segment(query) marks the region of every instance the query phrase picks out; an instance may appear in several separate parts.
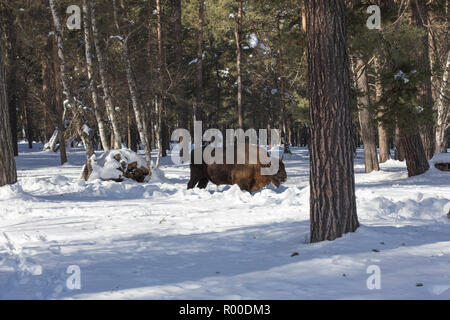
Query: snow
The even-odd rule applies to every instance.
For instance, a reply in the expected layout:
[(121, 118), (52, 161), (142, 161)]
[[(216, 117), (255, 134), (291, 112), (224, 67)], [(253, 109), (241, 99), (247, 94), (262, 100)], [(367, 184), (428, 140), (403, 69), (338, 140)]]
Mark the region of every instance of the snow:
[(450, 163), (450, 153), (442, 153), (435, 155), (430, 161), (430, 163), (434, 164), (445, 163)]
[(198, 58), (195, 58), (195, 59), (189, 62), (188, 65), (190, 65), (194, 64), (198, 62)]
[(87, 124), (83, 124), (82, 129), (85, 134), (90, 135), (91, 135), (92, 130)]
[(56, 139), (57, 141), (59, 131), (57, 130), (55, 130), (52, 135), (52, 136), (48, 142), (44, 145), (44, 149), (51, 149), (56, 143)]
[(256, 34), (252, 33), (248, 35), (247, 36), (247, 41), (250, 48), (256, 48), (259, 42), (257, 37)]
[(122, 36), (118, 35), (114, 36), (110, 36), (110, 39), (117, 39), (122, 42), (124, 41), (124, 38)]
[[(40, 151), (42, 144), (30, 150), (20, 143), (20, 154), (17, 158), (19, 184), (0, 187), (0, 299), (325, 299), (450, 299), (450, 221), (446, 216), (450, 208), (450, 173), (432, 168), (425, 174), (408, 179), (404, 162), (392, 160), (380, 165), (382, 171), (365, 174), (362, 151), (358, 149), (355, 165), (357, 206), (361, 228), (332, 242), (309, 243), (309, 161), (307, 148), (291, 148), (292, 154), (283, 155), (288, 179), (279, 189), (270, 186), (253, 194), (241, 191), (237, 186), (209, 186), (205, 189), (186, 190), (190, 167), (185, 164), (173, 165), (168, 157), (162, 159), (161, 172), (165, 175), (145, 183), (94, 180), (86, 182), (79, 177), (85, 157), (81, 148), (68, 149), (69, 163), (59, 166), (59, 153)], [(81, 290), (72, 290), (67, 285), (69, 266), (79, 266), (81, 274)], [(367, 289), (372, 265), (380, 268), (381, 289)]]
[(401, 69), (397, 74), (394, 75), (394, 79), (400, 78), (405, 82), (403, 83), (408, 83), (409, 81), (409, 80), (406, 75)]

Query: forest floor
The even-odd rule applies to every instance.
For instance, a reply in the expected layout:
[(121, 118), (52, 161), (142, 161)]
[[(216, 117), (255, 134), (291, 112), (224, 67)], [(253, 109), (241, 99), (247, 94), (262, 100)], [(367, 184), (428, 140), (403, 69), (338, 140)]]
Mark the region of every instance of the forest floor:
[[(408, 178), (404, 162), (391, 160), (381, 166), (381, 171), (365, 174), (361, 149), (355, 160), (357, 205), (361, 228), (332, 242), (309, 243), (309, 164), (307, 148), (293, 148), (293, 155), (285, 155), (287, 182), (278, 189), (271, 186), (253, 194), (241, 191), (235, 186), (208, 186), (206, 190), (185, 190), (190, 175), (188, 165), (172, 165), (169, 157), (163, 159), (161, 168), (166, 177), (141, 184), (134, 182), (119, 183), (96, 181), (86, 183), (80, 178), (84, 155), (83, 149), (68, 149), (69, 163), (59, 166), (59, 153), (40, 150), (43, 146), (36, 144), (31, 151), (22, 143), (17, 161), (19, 184), (0, 188), (0, 299), (320, 299), (450, 299), (450, 219), (446, 218), (450, 207), (450, 172), (441, 172), (434, 168), (420, 176)], [(74, 265), (80, 268), (81, 289), (71, 289), (66, 284), (68, 267)], [(369, 290), (372, 279), (379, 274), (381, 288)]]

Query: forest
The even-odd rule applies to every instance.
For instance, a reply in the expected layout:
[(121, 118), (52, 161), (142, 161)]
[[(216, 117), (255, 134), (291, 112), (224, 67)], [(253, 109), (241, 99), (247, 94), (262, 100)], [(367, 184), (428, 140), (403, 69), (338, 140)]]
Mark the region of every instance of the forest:
[[(300, 258), (310, 276), (316, 271), (313, 260), (323, 254), (348, 256), (351, 271), (370, 258), (360, 256), (360, 251), (379, 252), (379, 245), (391, 242), (389, 259), (399, 258), (404, 267), (417, 264), (432, 285), (441, 285), (437, 279), (450, 276), (442, 257), (434, 271), (426, 262), (424, 245), (432, 251), (448, 252), (448, 228), (450, 221), (449, 137), (450, 133), (449, 74), (450, 70), (449, 3), (444, 0), (319, 0), (0, 0), (0, 217), (4, 218), (0, 252), (0, 284), (4, 276), (11, 290), (0, 298), (177, 298), (202, 299), (206, 297), (269, 298), (302, 298), (338, 298), (324, 294), (318, 288), (338, 286), (341, 279), (316, 280), (308, 277), (314, 293), (291, 287), (281, 274), (294, 275), (298, 272), (287, 263), (306, 250), (310, 256)], [(171, 162), (183, 139), (173, 140), (173, 132), (181, 128), (193, 135), (200, 120), (202, 135), (209, 130), (275, 130), (280, 136), (280, 144), (270, 140), (261, 146), (271, 156), (281, 149), (276, 173), (269, 177), (254, 173), (265, 165), (227, 167), (227, 179), (220, 177), (222, 167), (203, 163), (199, 165)], [(64, 287), (58, 264), (45, 267), (52, 255), (58, 255), (59, 266), (81, 262), (81, 269), (90, 270), (88, 290), (80, 293)], [(100, 271), (95, 264), (118, 273), (134, 268), (141, 277), (123, 279), (116, 291), (112, 283), (96, 280)], [(249, 260), (257, 258), (270, 239), (269, 249), (288, 248), (281, 259), (277, 254), (251, 267), (241, 255), (251, 240)], [(398, 298), (429, 298), (448, 291), (409, 292), (403, 283), (414, 273), (407, 271), (389, 285), (405, 289)], [(233, 280), (219, 279), (224, 292), (216, 292), (208, 271), (222, 278), (220, 262), (211, 261), (203, 251), (223, 253), (224, 273)], [(32, 296), (20, 286), (22, 280), (46, 274), (46, 287), (33, 283), (39, 294)], [(144, 277), (139, 266), (167, 256), (170, 262), (151, 267), (158, 280)], [(410, 241), (417, 258), (406, 257), (402, 247), (418, 230), (425, 236)], [(353, 283), (347, 297), (373, 297)], [(184, 262), (148, 246), (152, 241), (182, 257)], [(59, 219), (76, 229), (64, 236), (64, 227), (50, 227)], [(116, 267), (111, 264), (131, 249), (133, 257)], [(257, 284), (268, 276), (270, 291), (265, 295)], [(307, 249), (313, 243), (322, 244), (333, 240), (332, 248)], [(185, 269), (186, 277), (170, 275), (174, 266)], [(13, 226), (18, 222), (31, 226), (28, 234)], [(345, 266), (328, 264), (341, 278)], [(234, 273), (233, 259), (242, 259), (243, 267)], [(215, 236), (227, 239), (230, 248), (223, 248)], [(375, 297), (392, 298), (391, 293), (381, 293)], [(365, 268), (357, 276), (360, 280), (366, 277)], [(359, 241), (352, 251), (344, 247)], [(182, 241), (181, 249), (169, 247)], [(39, 253), (40, 264), (31, 261)], [(11, 272), (20, 280), (8, 280)], [(237, 285), (242, 279), (246, 290)], [(41, 249), (34, 253), (36, 242)]]

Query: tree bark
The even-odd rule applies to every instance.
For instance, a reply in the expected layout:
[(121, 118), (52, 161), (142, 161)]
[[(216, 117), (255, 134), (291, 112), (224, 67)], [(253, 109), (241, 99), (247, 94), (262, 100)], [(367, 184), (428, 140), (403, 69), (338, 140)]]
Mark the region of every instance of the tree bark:
[(395, 157), (394, 155), (395, 160), (402, 161), (406, 160), (405, 159), (405, 151), (402, 142), (400, 131), (400, 130), (397, 124), (395, 130), (395, 137), (394, 141), (395, 147)]
[(108, 117), (111, 122), (114, 135), (114, 149), (122, 149), (122, 139), (120, 131), (120, 127), (117, 119), (115, 113), (115, 108), (113, 103), (112, 96), (109, 85), (106, 72), (106, 66), (103, 55), (100, 45), (98, 29), (97, 25), (95, 8), (94, 1), (90, 0), (91, 18), (91, 26), (93, 33), (93, 37), (99, 68), (100, 77), (105, 99), (105, 103)]
[(28, 148), (31, 149), (33, 148), (33, 144), (32, 146), (33, 141), (33, 137), (31, 127), (31, 122), (29, 117), (28, 112), (27, 102), (25, 101), (22, 108), (23, 114), (24, 125), (25, 129), (26, 137), (28, 144)]
[(427, 25), (428, 25), (428, 11), (426, 5), (426, 0), (415, 0), (411, 2), (413, 17), (417, 26), (422, 28), (424, 32), (422, 39), (423, 48), (421, 52), (421, 61), (422, 67), (428, 74), (421, 89), (420, 98), (423, 109), (424, 107), (425, 118), (421, 120), (419, 126), (420, 134), (427, 159), (431, 159), (434, 154), (434, 144), (435, 140), (433, 128), (432, 117), (431, 118), (433, 104), (431, 74), (429, 48), (429, 37)]
[[(377, 125), (378, 134), (379, 150), (379, 163), (384, 163), (390, 159), (390, 154), (389, 139), (387, 131), (383, 125), (382, 121), (378, 120)], [(383, 87), (381, 82), (381, 78), (379, 72), (379, 62), (376, 57), (374, 61), (375, 71), (375, 96), (378, 103), (382, 97), (383, 93)], [(383, 115), (383, 107), (379, 107), (378, 118), (381, 118)]]
[(0, 186), (3, 186), (7, 184), (13, 184), (17, 182), (17, 175), (16, 166), (14, 158), (14, 153), (13, 142), (10, 125), (8, 105), (8, 98), (6, 88), (6, 83), (3, 56), (3, 41), (0, 36)]
[[(143, 112), (142, 113), (143, 108), (142, 104), (139, 100), (136, 81), (135, 80), (135, 76), (132, 67), (130, 54), (128, 45), (129, 35), (125, 29), (124, 39), (121, 43), (126, 64), (126, 69), (127, 81), (130, 93), (138, 131), (140, 136), (141, 143), (144, 149), (145, 156), (147, 164), (149, 171), (149, 176), (151, 176), (151, 149), (149, 145), (149, 141), (148, 132), (144, 129), (143, 125), (144, 121)], [(117, 9), (116, 0), (113, 0), (114, 13), (114, 17), (117, 30), (120, 34), (121, 31), (119, 26)]]
[(127, 131), (128, 137), (128, 142), (127, 144), (128, 148), (135, 152), (137, 152), (138, 151), (137, 144), (138, 143), (136, 137), (137, 133), (136, 132), (135, 126), (132, 120), (130, 106), (128, 106), (127, 115), (127, 121), (128, 133)]
[(52, 74), (53, 76), (50, 83), (52, 87), (53, 91), (53, 105), (54, 114), (60, 113), (55, 122), (56, 129), (58, 130), (58, 139), (59, 143), (60, 157), (61, 165), (65, 164), (68, 160), (66, 150), (66, 139), (65, 116), (66, 114), (64, 105), (62, 101), (62, 97), (60, 88), (61, 84), (59, 80), (60, 76), (60, 71), (58, 68), (58, 47), (56, 42), (56, 38), (54, 35), (51, 40), (51, 44), (52, 60), (51, 58)]
[(243, 5), (242, 0), (238, 0), (238, 11), (236, 23), (235, 28), (236, 55), (237, 79), (237, 104), (238, 120), (238, 124), (239, 128), (243, 128), (243, 122), (242, 99), (242, 86), (241, 63), (241, 39), (242, 25), (243, 9)]
[(181, 128), (187, 128), (189, 119), (189, 111), (186, 103), (184, 98), (185, 84), (185, 70), (183, 62), (183, 46), (182, 7), (181, 0), (171, 0), (172, 4), (172, 8), (174, 13), (174, 23), (173, 27), (175, 39), (175, 72), (176, 78), (175, 101), (178, 111), (178, 118), (179, 124)]
[(285, 103), (285, 79), (283, 57), (284, 59), (282, 43), (281, 26), (281, 16), (282, 12), (280, 10), (277, 14), (276, 29), (277, 29), (278, 59), (279, 74), (280, 82), (279, 93), (281, 116), (281, 127), (283, 134), (282, 133), (284, 148), (284, 153), (291, 153), (289, 146), (291, 143), (291, 137), (290, 130), (287, 118), (287, 115)]
[[(55, 0), (49, 0), (50, 8), (52, 13), (54, 24), (56, 41), (60, 63), (60, 72), (64, 93), (67, 99), (67, 103), (63, 104), (65, 109), (64, 113), (70, 109), (72, 113), (78, 135), (82, 138), (86, 153), (87, 163), (89, 168), (89, 160), (94, 153), (94, 150), (91, 138), (87, 132), (86, 127), (87, 125), (83, 123), (82, 118), (83, 120), (82, 113), (76, 107), (76, 103), (71, 93), (70, 84), (69, 86), (70, 79), (67, 72), (66, 60), (64, 50), (62, 35), (62, 29), (56, 7)], [(64, 139), (61, 140), (65, 143)]]
[(377, 154), (375, 130), (373, 120), (368, 108), (370, 104), (368, 80), (366, 73), (366, 68), (363, 61), (358, 57), (356, 60), (355, 75), (354, 73), (356, 87), (359, 92), (357, 99), (359, 120), (364, 148), (365, 172), (369, 173), (373, 171), (379, 171), (379, 166)]
[(445, 103), (445, 93), (448, 85), (448, 81), (450, 69), (450, 49), (447, 54), (446, 64), (440, 86), (439, 93), (436, 105), (437, 113), (436, 134), (435, 153), (447, 152), (447, 142), (445, 133), (449, 126), (449, 102)]
[(163, 38), (162, 17), (162, 13), (161, 0), (156, 0), (157, 29), (158, 55), (158, 65), (159, 87), (157, 108), (158, 126), (158, 156), (156, 168), (159, 166), (160, 158), (162, 156), (166, 156), (166, 150), (163, 139), (163, 130), (165, 119), (163, 119), (164, 112), (165, 108), (165, 98), (164, 89), (165, 84), (164, 77), (164, 53)]
[(155, 105), (157, 117), (157, 122), (156, 137), (158, 150), (157, 154), (157, 158), (155, 166), (157, 168), (159, 167), (161, 159), (163, 146), (162, 139), (162, 113), (158, 97), (156, 97), (155, 100)]
[(421, 174), (425, 172), (429, 169), (429, 165), (427, 160), (425, 154), (421, 139), (420, 134), (407, 134), (400, 131), (401, 137), (401, 142), (404, 149), (406, 162), (407, 166), (408, 176), (410, 177), (415, 176)]
[(108, 138), (106, 132), (106, 126), (104, 121), (100, 110), (96, 88), (96, 80), (94, 76), (94, 63), (92, 57), (91, 41), (90, 30), (90, 11), (88, 5), (87, 0), (83, 0), (83, 23), (85, 46), (85, 53), (89, 85), (89, 89), (91, 93), (93, 105), (94, 112), (98, 127), (101, 141), (103, 149), (106, 152), (110, 150)]
[(19, 96), (18, 92), (21, 85), (17, 77), (18, 57), (18, 51), (20, 47), (17, 43), (17, 36), (16, 27), (18, 23), (17, 19), (11, 11), (5, 8), (6, 12), (7, 20), (6, 32), (8, 37), (9, 46), (10, 50), (9, 55), (9, 63), (7, 84), (6, 84), (8, 96), (8, 100), (10, 124), (14, 154), (16, 156), (18, 156), (17, 122), (17, 109), (19, 106)]
[(310, 104), (311, 137), (310, 152), (310, 198), (311, 242), (336, 239), (346, 233), (355, 231), (359, 226), (356, 207), (353, 156), (351, 149), (351, 126), (349, 98), (350, 81), (348, 56), (346, 49), (346, 36), (345, 5), (343, 0), (331, 1), (326, 0), (314, 1), (306, 0), (308, 56), (308, 93)]
[(197, 45), (197, 60), (196, 67), (197, 81), (196, 96), (196, 100), (194, 104), (194, 121), (202, 119), (203, 105), (203, 49), (204, 35), (203, 37), (204, 29), (204, 0), (198, 0), (198, 22)]

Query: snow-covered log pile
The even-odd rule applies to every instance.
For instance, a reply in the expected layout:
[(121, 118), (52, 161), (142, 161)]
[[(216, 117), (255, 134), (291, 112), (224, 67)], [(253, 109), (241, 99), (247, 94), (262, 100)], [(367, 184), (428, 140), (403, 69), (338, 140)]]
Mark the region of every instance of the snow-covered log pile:
[(149, 169), (144, 158), (132, 151), (127, 149), (122, 149), (118, 150), (112, 150), (104, 153), (99, 156), (93, 155), (90, 160), (91, 170), (87, 170), (87, 165), (84, 166), (82, 178), (86, 180), (94, 180), (99, 179), (107, 181), (108, 180), (112, 180), (118, 182), (122, 182), (123, 180), (130, 179), (140, 182), (144, 182), (149, 176)]
[(450, 171), (450, 153), (441, 153), (436, 155), (429, 161), (438, 169), (444, 171)]

